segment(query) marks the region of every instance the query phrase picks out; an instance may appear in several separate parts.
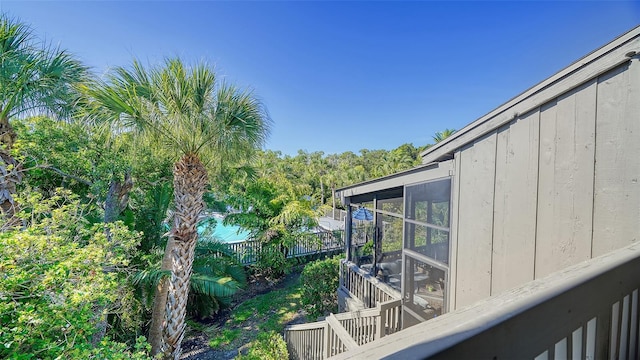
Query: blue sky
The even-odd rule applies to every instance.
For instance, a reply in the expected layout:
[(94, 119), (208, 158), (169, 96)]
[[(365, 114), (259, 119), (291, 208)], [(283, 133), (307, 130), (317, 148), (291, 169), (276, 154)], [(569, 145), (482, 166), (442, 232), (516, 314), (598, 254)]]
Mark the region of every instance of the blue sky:
[(548, 1), (524, 2), (437, 2), (433, 1), (411, 2), (293, 2), (229, 2), (105, 1), (45, 2), (0, 0), (0, 10), (30, 24), (38, 35), (73, 52), (97, 73), (102, 74), (111, 66), (127, 66), (134, 57), (153, 64), (159, 63), (163, 58), (177, 55), (190, 62), (207, 60), (230, 82), (253, 89), (266, 105), (275, 124), (266, 148), (293, 155), (300, 149), (328, 154), (365, 149), (393, 149), (406, 142), (419, 146), (430, 143), (432, 134), (446, 128), (459, 129), (566, 66), (640, 23), (640, 2)]

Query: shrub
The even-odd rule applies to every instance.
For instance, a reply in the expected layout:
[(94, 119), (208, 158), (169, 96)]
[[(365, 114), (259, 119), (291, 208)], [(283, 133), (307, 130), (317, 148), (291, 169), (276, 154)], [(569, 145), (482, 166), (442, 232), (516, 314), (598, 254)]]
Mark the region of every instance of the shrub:
[[(26, 225), (23, 229), (0, 232), (0, 323), (0, 358), (118, 358), (145, 358), (146, 341), (138, 338), (135, 353), (128, 353), (126, 344), (114, 341), (115, 334), (108, 332), (99, 343), (94, 336), (108, 315), (119, 317), (122, 327), (132, 330), (141, 327), (140, 319), (130, 308), (132, 293), (125, 272), (140, 236), (119, 223), (92, 225), (82, 218), (84, 207), (69, 193), (61, 192), (46, 200), (36, 193), (19, 200), (25, 209), (19, 214)], [(105, 226), (110, 226), (107, 237)]]
[(291, 269), (292, 265), (290, 260), (286, 258), (286, 257), (282, 250), (276, 245), (271, 244), (267, 245), (264, 245), (260, 251), (257, 262), (254, 266), (255, 270), (267, 278), (279, 278), (287, 274)]
[(236, 357), (236, 360), (277, 360), (288, 359), (289, 355), (286, 344), (282, 336), (274, 331), (259, 334), (257, 340), (250, 344), (246, 355), (240, 354)]
[(329, 259), (315, 261), (306, 265), (301, 275), (302, 289), (301, 301), (310, 317), (315, 318), (326, 314), (330, 312), (337, 312), (337, 291), (339, 284), (339, 271), (340, 257), (327, 258)]

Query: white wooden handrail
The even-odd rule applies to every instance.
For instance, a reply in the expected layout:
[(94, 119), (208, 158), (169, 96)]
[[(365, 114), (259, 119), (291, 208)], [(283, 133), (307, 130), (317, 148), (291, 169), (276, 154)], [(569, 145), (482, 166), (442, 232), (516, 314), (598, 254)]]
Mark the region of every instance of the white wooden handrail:
[(347, 351), (357, 349), (358, 345), (340, 323), (332, 313), (326, 319), (326, 320), (330, 327), (332, 332), (340, 339), (341, 344), (345, 346)]
[(402, 305), (400, 300), (392, 300), (380, 304), (375, 308), (337, 314), (330, 314), (324, 321), (286, 326), (284, 337), (288, 347), (291, 359), (322, 359), (337, 355), (400, 330), (399, 323)]

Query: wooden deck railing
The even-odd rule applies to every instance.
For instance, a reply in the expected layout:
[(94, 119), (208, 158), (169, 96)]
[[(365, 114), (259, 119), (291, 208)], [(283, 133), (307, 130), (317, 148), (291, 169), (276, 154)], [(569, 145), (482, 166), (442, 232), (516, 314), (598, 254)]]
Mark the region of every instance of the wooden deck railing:
[(341, 354), (335, 359), (372, 359), (376, 358), (421, 359), (508, 359), (512, 358), (541, 360), (546, 359), (639, 359), (640, 312), (638, 308), (638, 294), (640, 286), (640, 242), (627, 247), (584, 262), (492, 297), (465, 308), (456, 310), (384, 338), (374, 344), (367, 344), (354, 351)]
[(329, 323), (325, 321), (293, 325), (288, 326), (284, 332), (284, 336), (289, 352), (291, 359), (322, 359), (326, 358), (326, 353), (325, 334)]
[(400, 330), (401, 300), (393, 300), (380, 304), (376, 308), (337, 314), (330, 314), (324, 321), (289, 326), (285, 329), (284, 336), (291, 359), (325, 359), (355, 349), (359, 346), (396, 332)]
[(400, 294), (388, 285), (372, 276), (349, 261), (343, 260), (340, 265), (340, 286), (342, 290), (347, 292), (354, 298), (358, 299), (363, 303), (365, 308), (372, 308), (381, 303), (400, 298)]
[(400, 330), (401, 300), (392, 300), (380, 304), (375, 308), (344, 313), (334, 314), (335, 317), (359, 346), (396, 332)]
[[(292, 258), (330, 252), (336, 252), (344, 250), (344, 231), (335, 231), (333, 232), (321, 232), (302, 235), (298, 240), (296, 244), (287, 249), (287, 257)], [(244, 241), (227, 243), (226, 244), (234, 253), (237, 261), (245, 265), (249, 265), (257, 262), (262, 252), (266, 250), (262, 242), (255, 240), (248, 240)]]

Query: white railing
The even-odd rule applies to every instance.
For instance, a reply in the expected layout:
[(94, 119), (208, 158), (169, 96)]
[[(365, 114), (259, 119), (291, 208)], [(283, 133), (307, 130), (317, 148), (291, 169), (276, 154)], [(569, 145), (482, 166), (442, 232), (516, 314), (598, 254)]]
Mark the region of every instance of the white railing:
[(361, 347), (354, 351), (341, 354), (335, 359), (372, 359), (376, 358), (423, 359), (463, 359), (467, 358), (500, 359), (516, 358), (521, 359), (638, 359), (639, 329), (638, 290), (640, 286), (640, 244), (637, 243), (576, 265), (461, 309), (456, 310)]
[[(292, 258), (317, 254), (339, 252), (344, 251), (344, 231), (339, 230), (331, 232), (322, 232), (306, 234), (300, 236), (295, 244), (286, 249), (287, 257)], [(249, 265), (257, 262), (263, 251), (268, 251), (261, 241), (255, 240), (238, 241), (224, 244), (232, 250), (235, 256), (236, 260), (244, 265)], [(278, 248), (274, 248), (274, 251), (282, 251)]]
[(336, 314), (334, 316), (359, 346), (391, 334), (400, 331), (401, 300), (392, 300), (380, 304), (375, 308)]
[(329, 325), (324, 321), (310, 323), (293, 325), (288, 326), (284, 332), (284, 338), (288, 348), (289, 354), (291, 359), (308, 359), (313, 360), (326, 358), (326, 353), (325, 334)]
[(289, 326), (285, 329), (284, 336), (291, 359), (325, 359), (355, 349), (359, 346), (376, 340), (400, 330), (401, 300), (394, 300), (380, 304), (377, 308), (338, 314), (330, 314), (324, 321)]
[(365, 308), (372, 308), (383, 302), (399, 299), (401, 295), (388, 285), (372, 276), (349, 261), (343, 260), (340, 265), (340, 288), (344, 291), (348, 292), (352, 298), (356, 298), (363, 303)]

